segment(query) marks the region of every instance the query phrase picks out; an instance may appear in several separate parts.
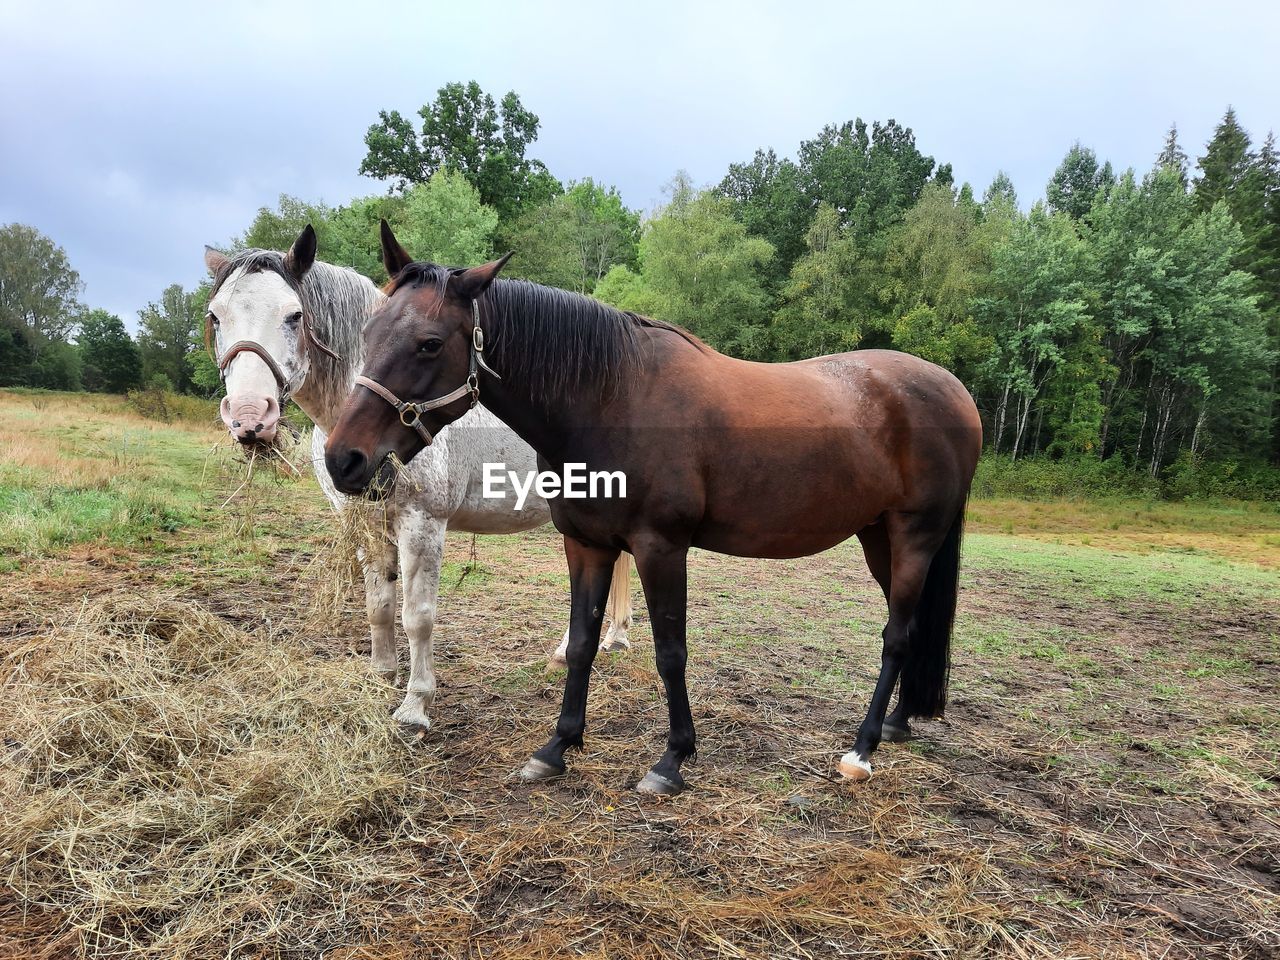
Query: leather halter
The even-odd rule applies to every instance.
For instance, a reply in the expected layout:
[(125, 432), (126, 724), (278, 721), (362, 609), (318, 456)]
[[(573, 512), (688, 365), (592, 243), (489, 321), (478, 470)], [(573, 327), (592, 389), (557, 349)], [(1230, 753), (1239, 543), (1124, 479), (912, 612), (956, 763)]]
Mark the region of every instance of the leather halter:
[[(280, 394), (279, 402), (282, 407), (288, 400), (292, 391), (292, 385), (279, 364), (266, 348), (256, 341), (250, 340), (240, 340), (233, 343), (217, 360), (217, 367), (221, 378), (225, 383), (227, 370), (231, 362), (241, 353), (252, 353), (262, 359), (274, 377)], [(340, 360), (340, 356), (316, 337), (314, 332), (311, 328), (309, 316), (305, 311), (299, 324), (300, 338), (304, 344), (309, 343), (333, 359)]]
[(424, 401), (403, 401), (386, 387), (363, 375), (357, 376), (354, 383), (367, 388), (395, 408), (403, 425), (413, 428), (429, 447), (435, 439), (420, 418), (422, 413), (448, 405), (470, 394), (470, 407), (474, 408), (480, 397), (478, 370), (483, 369), (496, 379), (501, 380), (500, 376), (488, 366), (483, 357), (484, 337), (479, 320), (478, 300), (472, 300), (474, 321), (467, 379), (461, 386), (440, 397)]

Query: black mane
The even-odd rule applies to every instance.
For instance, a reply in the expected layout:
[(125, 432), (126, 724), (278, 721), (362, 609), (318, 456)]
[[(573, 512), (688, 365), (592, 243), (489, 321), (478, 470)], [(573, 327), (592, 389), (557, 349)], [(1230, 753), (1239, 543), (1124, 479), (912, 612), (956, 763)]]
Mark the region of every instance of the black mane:
[[(700, 340), (680, 327), (608, 305), (591, 297), (521, 280), (497, 279), (479, 299), (481, 323), (486, 339), (486, 357), (501, 377), (520, 384), (542, 401), (554, 402), (572, 398), (585, 390), (607, 395), (634, 379), (643, 365), (645, 341), (638, 333), (642, 328), (669, 331), (701, 349), (707, 349)], [(421, 261), (406, 265), (387, 287), (388, 294), (406, 285), (433, 287), (443, 297), (448, 278), (455, 269)]]

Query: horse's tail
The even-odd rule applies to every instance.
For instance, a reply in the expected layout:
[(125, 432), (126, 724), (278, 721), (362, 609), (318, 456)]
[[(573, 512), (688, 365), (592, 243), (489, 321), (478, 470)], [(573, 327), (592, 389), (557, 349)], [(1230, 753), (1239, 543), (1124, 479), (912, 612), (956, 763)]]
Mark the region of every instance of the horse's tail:
[(966, 512), (962, 503), (942, 545), (933, 558), (915, 614), (910, 635), (908, 655), (901, 674), (901, 702), (907, 716), (933, 717), (942, 715), (946, 706), (950, 661), (950, 644), (956, 607), (960, 552)]

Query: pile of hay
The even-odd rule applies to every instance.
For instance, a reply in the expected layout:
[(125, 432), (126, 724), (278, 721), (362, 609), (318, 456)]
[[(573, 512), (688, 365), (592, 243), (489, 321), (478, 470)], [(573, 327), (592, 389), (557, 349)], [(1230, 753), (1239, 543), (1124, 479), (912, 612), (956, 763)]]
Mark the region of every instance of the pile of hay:
[(411, 758), (387, 717), (388, 690), (357, 663), (321, 660), (284, 637), (246, 633), (200, 607), (169, 601), (116, 600), (84, 609), (75, 621), (17, 646), (3, 660), (4, 707), (0, 720), (0, 879), (11, 888), (4, 928), (12, 938), (15, 910), (32, 920), (31, 946), (50, 943), (50, 923), (88, 955), (239, 956), (295, 950), (310, 954), (366, 935), (384, 919), (352, 904), (386, 899), (387, 886), (403, 880), (412, 865), (391, 845), (400, 831)]

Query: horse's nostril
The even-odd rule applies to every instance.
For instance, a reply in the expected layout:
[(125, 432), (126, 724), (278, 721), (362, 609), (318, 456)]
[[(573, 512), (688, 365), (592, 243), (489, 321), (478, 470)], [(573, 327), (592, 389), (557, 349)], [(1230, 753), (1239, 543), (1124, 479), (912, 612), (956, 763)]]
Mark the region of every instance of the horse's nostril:
[(356, 450), (351, 450), (345, 459), (344, 470), (344, 475), (351, 477), (355, 475), (362, 470), (366, 459), (360, 451)]
[(239, 428), (241, 425), (240, 421), (236, 420), (232, 420), (232, 427), (235, 428)]
[(264, 428), (264, 423), (258, 423), (256, 427), (254, 428), (254, 432), (261, 432)]

